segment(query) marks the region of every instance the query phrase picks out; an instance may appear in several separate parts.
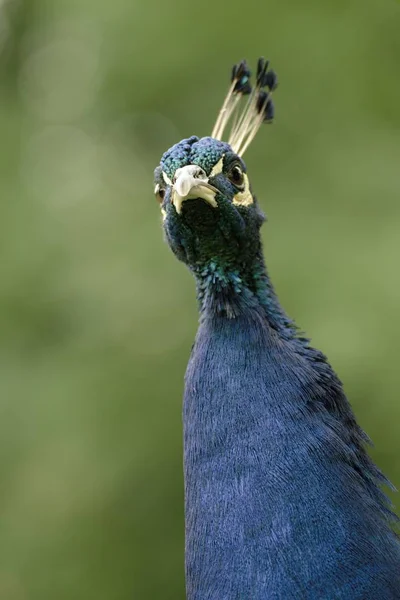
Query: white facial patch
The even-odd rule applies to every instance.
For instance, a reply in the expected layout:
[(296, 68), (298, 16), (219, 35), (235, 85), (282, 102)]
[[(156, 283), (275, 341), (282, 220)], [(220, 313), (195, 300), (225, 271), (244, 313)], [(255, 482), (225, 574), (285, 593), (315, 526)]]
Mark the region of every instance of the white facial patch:
[(235, 194), (233, 198), (233, 204), (240, 206), (249, 206), (253, 204), (254, 200), (249, 188), (249, 183), (248, 178), (246, 173), (243, 174), (244, 180), (244, 190)]
[(171, 186), (173, 185), (172, 182), (164, 171), (163, 170), (162, 174), (164, 181), (167, 185)]
[(221, 173), (223, 169), (223, 163), (224, 155), (222, 155), (221, 159), (215, 164), (210, 174), (210, 177), (212, 177), (217, 175)]

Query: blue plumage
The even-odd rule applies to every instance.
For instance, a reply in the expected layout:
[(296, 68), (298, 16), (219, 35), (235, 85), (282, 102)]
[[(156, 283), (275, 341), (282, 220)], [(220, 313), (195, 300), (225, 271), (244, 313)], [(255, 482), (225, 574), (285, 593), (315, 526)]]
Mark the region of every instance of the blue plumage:
[[(232, 146), (218, 139), (192, 137), (177, 144), (164, 155), (155, 173), (156, 191), (162, 207), (166, 239), (177, 257), (188, 265), (195, 277), (200, 311), (200, 324), (186, 373), (184, 404), (184, 444), (187, 600), (370, 600), (394, 600), (400, 598), (400, 542), (392, 527), (394, 517), (380, 486), (386, 480), (365, 452), (366, 436), (357, 424), (341, 384), (323, 354), (310, 346), (309, 341), (301, 336), (280, 305), (265, 269), (259, 232), (264, 217), (251, 190), (243, 160), (239, 154), (240, 130)], [(265, 69), (261, 78), (270, 81)]]
[(295, 342), (285, 340), (269, 324), (264, 309), (245, 292), (238, 306), (241, 314), (233, 319), (216, 314), (211, 300), (204, 312), (186, 375), (184, 413), (185, 476), (188, 598), (192, 600), (287, 599), (394, 599), (400, 597), (400, 549), (398, 540), (390, 528), (388, 507), (377, 485), (380, 478), (361, 447), (361, 433), (355, 424), (339, 382), (326, 363), (316, 363), (315, 353), (297, 349)]

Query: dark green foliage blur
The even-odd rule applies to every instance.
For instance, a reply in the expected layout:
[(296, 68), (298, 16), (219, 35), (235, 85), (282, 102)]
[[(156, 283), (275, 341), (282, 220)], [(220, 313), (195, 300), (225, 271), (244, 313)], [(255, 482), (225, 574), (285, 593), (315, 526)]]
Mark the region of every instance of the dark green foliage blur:
[(0, 356), (0, 600), (184, 600), (183, 550), (184, 546), (181, 417), (183, 375), (198, 321), (193, 280), (163, 243), (158, 206), (153, 196), (152, 172), (164, 150), (185, 136), (209, 134), (225, 94), (231, 65), (244, 56), (254, 64), (259, 55), (268, 55), (279, 76), (275, 125), (264, 127), (245, 157), (253, 187), (269, 219), (263, 230), (268, 266), (284, 306), (329, 358), (341, 376), (359, 420), (375, 442), (374, 458), (400, 488), (399, 316), (400, 296), (400, 76), (400, 5), (393, 0), (258, 0), (219, 2), (95, 0), (1, 0), (0, 5), (0, 237), (1, 253)]

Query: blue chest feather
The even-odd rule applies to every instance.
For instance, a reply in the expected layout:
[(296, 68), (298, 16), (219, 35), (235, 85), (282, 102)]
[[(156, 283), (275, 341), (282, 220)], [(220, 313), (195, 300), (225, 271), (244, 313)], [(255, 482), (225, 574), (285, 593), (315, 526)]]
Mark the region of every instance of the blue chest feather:
[(361, 435), (338, 379), (319, 354), (271, 327), (261, 306), (244, 306), (236, 318), (204, 312), (186, 375), (184, 415), (187, 600), (294, 600), (298, 599), (389, 600), (400, 598), (400, 544), (390, 525), (390, 513), (378, 484), (380, 475), (363, 449)]

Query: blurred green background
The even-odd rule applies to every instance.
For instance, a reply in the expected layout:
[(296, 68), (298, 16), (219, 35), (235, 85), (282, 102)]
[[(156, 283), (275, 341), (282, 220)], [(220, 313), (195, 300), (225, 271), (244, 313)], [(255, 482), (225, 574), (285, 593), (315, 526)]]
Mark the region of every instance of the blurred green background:
[(375, 442), (374, 458), (400, 488), (399, 382), (400, 222), (399, 182), (400, 164), (400, 5), (393, 0), (287, 0), (215, 2), (98, 0), (1, 0), (0, 5), (0, 235), (1, 253), (0, 356), (0, 600), (184, 600), (181, 405), (183, 375), (198, 321), (193, 280), (163, 242), (158, 205), (153, 196), (152, 172), (164, 150), (185, 136), (209, 134), (225, 94), (231, 65), (245, 56), (254, 63), (260, 54), (271, 58), (282, 82), (275, 97), (277, 117), (274, 126), (264, 128), (245, 157), (253, 186), (269, 219), (263, 231), (268, 265), (284, 307), (330, 358), (340, 375), (360, 421)]

